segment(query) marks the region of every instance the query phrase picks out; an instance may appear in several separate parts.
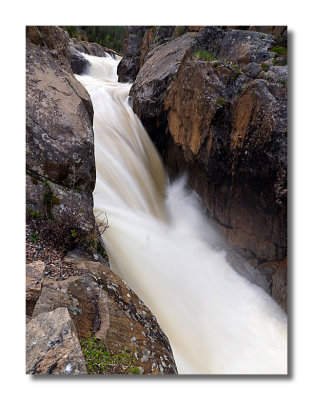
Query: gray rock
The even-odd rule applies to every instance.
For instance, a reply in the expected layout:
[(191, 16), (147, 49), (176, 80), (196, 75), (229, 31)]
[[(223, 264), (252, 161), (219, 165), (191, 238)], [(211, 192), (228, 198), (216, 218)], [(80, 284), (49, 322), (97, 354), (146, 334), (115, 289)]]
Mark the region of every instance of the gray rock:
[(255, 32), (238, 30), (231, 30), (226, 32), (221, 43), (217, 56), (222, 59), (226, 59), (239, 64), (246, 64), (250, 62), (264, 62), (273, 56), (270, 50), (273, 45), (275, 44), (273, 35)]
[[(94, 139), (92, 126), (93, 116), (93, 110), (90, 98), (86, 90), (74, 77), (71, 70), (69, 44), (69, 35), (59, 27), (42, 27), (33, 27), (27, 30), (26, 55), (26, 167), (28, 172), (26, 197), (27, 205), (31, 208), (41, 212), (46, 209), (46, 204), (43, 204), (47, 190), (47, 183), (54, 184), (57, 193), (62, 186), (64, 204), (76, 204), (80, 202), (81, 209), (86, 210), (91, 217), (90, 223), (94, 224), (92, 211), (93, 205), (92, 193), (95, 183)], [(57, 217), (57, 206), (54, 213)]]
[(41, 314), (29, 321), (26, 327), (26, 374), (52, 374), (56, 375), (69, 374), (87, 374), (84, 357), (82, 353), (76, 330), (66, 307), (62, 307), (50, 312)]
[(41, 261), (36, 261), (26, 265), (26, 316), (31, 317), (36, 303), (41, 293), (42, 288), (43, 272), (46, 265)]

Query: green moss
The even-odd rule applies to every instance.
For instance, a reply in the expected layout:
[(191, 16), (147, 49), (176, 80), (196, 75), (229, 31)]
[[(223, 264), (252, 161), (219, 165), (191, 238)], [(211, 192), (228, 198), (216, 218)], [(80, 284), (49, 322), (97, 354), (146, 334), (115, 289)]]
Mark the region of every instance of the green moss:
[(223, 97), (218, 97), (216, 100), (216, 104), (218, 104), (220, 106), (225, 106), (227, 102), (226, 101)]
[(87, 339), (82, 339), (80, 340), (82, 351), (86, 361), (86, 366), (88, 374), (140, 374), (140, 371), (136, 364), (137, 361), (135, 355), (126, 348), (122, 351), (120, 350), (117, 354), (113, 354), (107, 350), (103, 339), (97, 339), (89, 333)]
[(281, 56), (286, 57), (287, 55), (287, 48), (283, 46), (277, 46), (279, 47), (274, 47), (270, 49), (270, 51), (275, 53), (275, 57)]
[(287, 61), (286, 59), (282, 59), (278, 60), (280, 59), (277, 59), (273, 60), (273, 65), (282, 66), (287, 65)]
[(44, 216), (45, 215), (35, 210), (30, 210), (29, 213), (30, 218), (34, 218), (32, 219), (39, 218), (43, 218)]
[(219, 62), (215, 62), (212, 64), (214, 68), (215, 68), (221, 64)]
[(192, 57), (194, 58), (192, 59), (198, 59), (204, 61), (211, 61), (216, 60), (216, 58), (212, 53), (208, 53), (208, 52), (203, 50), (199, 50), (199, 51), (193, 53)]
[(269, 68), (268, 64), (264, 63), (261, 64), (262, 69), (266, 72), (270, 69)]

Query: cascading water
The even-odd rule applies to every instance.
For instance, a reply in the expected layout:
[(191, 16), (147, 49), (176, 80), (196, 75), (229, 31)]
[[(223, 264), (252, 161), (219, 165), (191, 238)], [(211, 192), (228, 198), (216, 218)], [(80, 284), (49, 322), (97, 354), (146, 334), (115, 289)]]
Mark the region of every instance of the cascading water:
[(200, 210), (196, 196), (187, 190), (183, 179), (169, 184), (161, 161), (149, 137), (128, 103), (128, 96), (131, 85), (117, 82), (117, 65), (119, 60), (108, 57), (100, 58), (84, 55), (91, 65), (87, 75), (75, 76), (89, 92), (94, 108), (95, 153), (97, 174), (96, 186), (94, 192), (95, 215), (106, 214), (109, 222), (109, 228), (104, 232), (103, 237), (112, 268), (137, 294), (153, 312), (171, 344), (179, 373), (186, 374), (287, 374), (287, 316), (269, 295), (233, 270), (226, 260), (224, 252), (216, 250), (216, 236)]

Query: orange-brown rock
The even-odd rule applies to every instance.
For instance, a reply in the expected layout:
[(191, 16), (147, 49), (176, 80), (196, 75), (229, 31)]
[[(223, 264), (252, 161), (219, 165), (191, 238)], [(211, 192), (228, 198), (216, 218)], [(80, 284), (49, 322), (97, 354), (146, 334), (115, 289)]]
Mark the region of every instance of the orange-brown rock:
[(62, 307), (66, 307), (73, 322), (79, 338), (86, 338), (89, 332), (96, 337), (104, 340), (107, 349), (114, 354), (126, 348), (135, 354), (137, 365), (144, 374), (173, 374), (177, 373), (176, 367), (168, 339), (159, 326), (156, 319), (142, 302), (115, 273), (103, 264), (69, 256), (65, 260), (75, 264), (83, 275), (68, 278), (64, 281), (54, 281), (45, 277), (43, 284), (42, 292), (33, 313), (34, 317)]
[[(152, 139), (158, 148), (172, 178), (184, 172), (188, 173), (190, 186), (199, 194), (207, 211), (228, 244), (255, 269), (267, 262), (272, 264), (263, 269), (267, 282), (261, 285), (277, 298), (271, 279), (276, 279), (276, 286), (285, 287), (286, 275), (277, 272), (277, 265), (286, 257), (287, 251), (287, 70), (286, 59), (275, 54), (275, 46), (286, 46), (286, 40), (269, 34), (253, 31), (248, 27), (219, 29), (215, 27), (203, 27), (197, 32), (183, 34), (179, 38), (155, 48), (147, 55), (131, 90), (134, 111), (138, 114)], [(165, 49), (170, 49), (171, 58), (166, 54)], [(173, 54), (183, 54), (177, 59)], [(189, 43), (185, 46), (189, 34)]]

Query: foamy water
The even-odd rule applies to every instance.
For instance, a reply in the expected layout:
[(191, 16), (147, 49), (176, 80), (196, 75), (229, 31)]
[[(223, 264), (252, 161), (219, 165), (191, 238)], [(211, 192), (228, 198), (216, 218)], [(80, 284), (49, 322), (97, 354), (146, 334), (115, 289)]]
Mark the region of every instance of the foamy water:
[(94, 192), (95, 215), (106, 214), (110, 227), (104, 232), (103, 237), (112, 269), (125, 281), (153, 312), (162, 328), (168, 337), (173, 350), (179, 373), (187, 374), (287, 374), (287, 318), (284, 312), (269, 295), (233, 270), (226, 260), (224, 252), (216, 250), (217, 237), (202, 213), (196, 196), (185, 188), (185, 180), (181, 179), (170, 184), (159, 155), (137, 116), (133, 112), (128, 102), (128, 96), (131, 85), (117, 82), (116, 68), (119, 61), (110, 57), (102, 58), (84, 55), (92, 63), (87, 75), (76, 77), (89, 92), (94, 108), (95, 153), (97, 174), (96, 186)]

